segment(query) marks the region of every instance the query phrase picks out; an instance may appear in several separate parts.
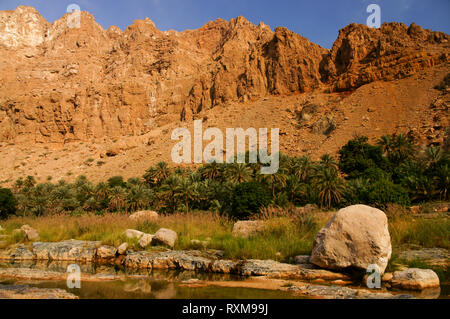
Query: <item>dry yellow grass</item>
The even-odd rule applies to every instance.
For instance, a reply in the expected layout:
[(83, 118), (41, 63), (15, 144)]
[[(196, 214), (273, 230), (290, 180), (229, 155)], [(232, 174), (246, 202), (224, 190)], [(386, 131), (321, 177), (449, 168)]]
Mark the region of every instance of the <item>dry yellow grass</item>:
[[(5, 234), (12, 234), (13, 230), (27, 224), (38, 230), (42, 241), (58, 241), (70, 239), (89, 240), (99, 240), (106, 244), (117, 246), (124, 242), (128, 242), (132, 247), (139, 249), (137, 240), (128, 239), (122, 233), (127, 229), (135, 229), (148, 233), (154, 233), (160, 228), (168, 228), (176, 231), (179, 237), (175, 249), (193, 249), (197, 247), (191, 243), (192, 239), (203, 240), (209, 240), (208, 248), (223, 250), (226, 258), (251, 258), (272, 259), (282, 261), (288, 261), (290, 257), (301, 254), (310, 254), (314, 237), (319, 229), (325, 225), (332, 215), (332, 212), (318, 212), (294, 214), (290, 210), (283, 213), (279, 211), (264, 212), (260, 217), (268, 222), (264, 232), (246, 239), (232, 237), (233, 220), (215, 213), (205, 212), (192, 212), (188, 214), (180, 213), (161, 217), (156, 221), (133, 221), (125, 214), (108, 214), (103, 216), (89, 215), (78, 216), (60, 215), (35, 218), (31, 217), (17, 217), (11, 218), (1, 223)], [(390, 217), (390, 231), (394, 248), (406, 244), (413, 244), (425, 247), (437, 247), (450, 248), (450, 224), (447, 217), (443, 216), (430, 219), (414, 217), (402, 214)], [(26, 242), (22, 235), (18, 234), (7, 238), (7, 244)]]

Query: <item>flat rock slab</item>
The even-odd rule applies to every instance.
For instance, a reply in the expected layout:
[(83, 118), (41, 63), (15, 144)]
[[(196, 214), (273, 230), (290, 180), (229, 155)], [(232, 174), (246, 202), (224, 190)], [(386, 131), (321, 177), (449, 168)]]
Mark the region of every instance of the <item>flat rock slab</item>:
[(8, 286), (0, 285), (0, 299), (79, 299), (76, 295), (69, 293), (62, 289), (35, 288), (24, 285), (18, 286)]
[[(6, 279), (29, 280), (40, 280), (59, 281), (63, 281), (67, 280), (69, 273), (65, 272), (50, 271), (46, 270), (23, 268), (0, 268), (0, 278)], [(91, 274), (81, 273), (81, 281), (95, 282), (117, 280), (121, 278), (120, 276), (109, 274)]]
[(66, 241), (49, 243), (37, 242), (33, 243), (33, 252), (38, 260), (56, 260), (79, 261), (91, 261), (95, 260), (97, 248), (102, 244), (98, 241), (89, 241), (69, 240)]
[(20, 244), (18, 245), (14, 245), (0, 250), (0, 260), (10, 260), (8, 261), (17, 260), (34, 260), (37, 256), (32, 252), (30, 247), (25, 245)]
[(124, 263), (126, 267), (134, 268), (157, 269), (171, 269), (194, 270), (203, 270), (205, 271), (210, 268), (212, 261), (211, 259), (203, 257), (202, 254), (195, 251), (175, 251), (153, 252), (141, 251), (143, 252), (133, 252), (128, 254), (125, 258)]
[(430, 288), (435, 288), (440, 286), (439, 278), (435, 272), (429, 269), (408, 268), (408, 269), (394, 272), (391, 282), (392, 287), (404, 289), (409, 290), (422, 290)]
[(337, 286), (315, 285), (307, 285), (303, 286), (293, 286), (287, 289), (296, 292), (302, 295), (311, 297), (315, 298), (332, 299), (412, 299), (415, 298), (411, 295), (395, 295), (390, 293), (382, 292), (372, 292), (368, 290)]
[(446, 267), (450, 264), (449, 259), (450, 261), (450, 254), (447, 249), (439, 248), (422, 248), (424, 249), (413, 250), (409, 250), (403, 251), (399, 253), (399, 258), (405, 259), (410, 261), (412, 260), (419, 259), (425, 261), (431, 265), (442, 266)]
[(174, 269), (200, 271), (218, 273), (230, 273), (245, 276), (267, 276), (271, 278), (286, 278), (310, 280), (320, 279), (327, 280), (349, 280), (348, 275), (321, 269), (305, 269), (298, 265), (294, 265), (281, 263), (271, 260), (252, 260), (244, 261), (220, 260), (197, 251), (167, 251), (165, 252), (133, 252), (128, 254), (125, 258), (124, 263), (126, 267), (145, 269)]

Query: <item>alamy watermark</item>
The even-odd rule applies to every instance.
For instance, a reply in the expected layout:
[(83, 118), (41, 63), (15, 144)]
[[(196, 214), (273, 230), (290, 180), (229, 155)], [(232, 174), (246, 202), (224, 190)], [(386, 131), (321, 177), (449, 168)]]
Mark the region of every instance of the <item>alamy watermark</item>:
[(81, 287), (81, 270), (79, 265), (75, 264), (72, 264), (68, 266), (67, 271), (69, 274), (67, 280), (67, 286), (70, 290), (75, 288), (80, 289)]
[(81, 9), (79, 5), (75, 4), (71, 4), (67, 7), (66, 12), (70, 14), (67, 17), (67, 27), (72, 29), (73, 28), (77, 28), (77, 29), (81, 28)]
[[(253, 128), (249, 128), (245, 130), (241, 128), (226, 128), (226, 149), (227, 163), (246, 163), (246, 142), (248, 138), (249, 152), (249, 163), (258, 163), (270, 165), (261, 167), (261, 174), (275, 174), (279, 168), (279, 128), (271, 128), (271, 151), (270, 156), (267, 151), (268, 147), (268, 128), (262, 128), (257, 129)], [(186, 128), (178, 128), (173, 131), (171, 137), (172, 140), (181, 140), (172, 149), (171, 155), (173, 162), (179, 164), (183, 163), (187, 164), (209, 162), (224, 163), (224, 135), (219, 128), (208, 128), (203, 133), (202, 124), (202, 120), (194, 120), (193, 161), (192, 158), (192, 136), (190, 131)], [(203, 149), (203, 141), (211, 141), (206, 145)], [(238, 151), (235, 159), (235, 147)]]
[(380, 289), (381, 287), (381, 273), (380, 268), (379, 266), (375, 264), (370, 264), (372, 265), (369, 265), (366, 271), (369, 275), (367, 278), (367, 280), (366, 284), (369, 289)]
[(381, 24), (381, 8), (379, 5), (375, 4), (371, 4), (366, 8), (367, 13), (371, 13), (368, 17), (366, 22), (367, 26), (374, 28), (380, 28)]

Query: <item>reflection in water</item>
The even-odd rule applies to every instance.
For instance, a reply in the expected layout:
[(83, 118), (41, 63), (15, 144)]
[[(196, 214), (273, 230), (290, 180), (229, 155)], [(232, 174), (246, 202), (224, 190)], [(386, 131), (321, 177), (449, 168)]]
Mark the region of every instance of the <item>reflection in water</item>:
[[(112, 281), (92, 282), (81, 281), (81, 289), (69, 289), (65, 281), (50, 281), (0, 280), (0, 284), (26, 284), (40, 288), (61, 288), (84, 299), (202, 299), (214, 298), (219, 299), (225, 298), (230, 299), (282, 299), (299, 298), (288, 292), (268, 290), (244, 288), (204, 287), (189, 287), (181, 283), (194, 279), (205, 281), (237, 281), (245, 279), (239, 276), (209, 273), (198, 273), (189, 271), (157, 270), (152, 271), (127, 269), (117, 266), (100, 265), (91, 263), (79, 263), (82, 273), (96, 274), (120, 275), (121, 279)], [(0, 263), (1, 268), (26, 268), (47, 271), (66, 272), (68, 266), (74, 263), (57, 261), (45, 262), (28, 261), (17, 263)]]
[[(120, 279), (112, 281), (92, 282), (82, 281), (80, 289), (69, 289), (65, 281), (48, 281), (0, 280), (0, 284), (27, 284), (41, 288), (61, 288), (78, 296), (83, 299), (211, 299), (281, 299), (302, 298), (290, 292), (271, 290), (244, 288), (232, 288), (209, 286), (186, 285), (185, 283), (196, 279), (203, 281), (238, 281), (246, 279), (239, 276), (209, 273), (198, 273), (189, 271), (157, 270), (152, 271), (127, 269), (119, 266), (110, 266), (91, 263), (79, 263), (82, 272), (89, 274), (120, 275)], [(51, 261), (47, 262), (26, 261), (19, 263), (0, 263), (0, 268), (25, 268), (66, 273), (67, 267), (74, 262)], [(448, 298), (449, 286), (444, 283), (441, 288), (425, 290), (421, 292), (406, 292), (420, 298)]]

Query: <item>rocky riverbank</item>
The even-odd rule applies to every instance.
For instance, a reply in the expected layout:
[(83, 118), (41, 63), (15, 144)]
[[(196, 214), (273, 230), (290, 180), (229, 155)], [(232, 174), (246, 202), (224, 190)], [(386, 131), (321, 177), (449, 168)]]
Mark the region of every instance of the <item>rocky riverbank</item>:
[[(380, 274), (379, 284), (389, 288), (420, 291), (431, 288), (439, 288), (440, 282), (436, 273), (432, 270), (411, 268), (391, 273), (384, 273), (392, 252), (387, 216), (380, 210), (362, 205), (355, 205), (341, 210), (335, 214), (328, 224), (319, 232), (315, 238), (311, 256), (298, 256), (292, 259), (293, 264), (259, 259), (238, 260), (224, 259), (222, 251), (210, 249), (192, 250), (172, 250), (178, 237), (177, 233), (169, 229), (162, 228), (153, 235), (130, 229), (125, 230), (125, 235), (139, 240), (139, 245), (147, 250), (139, 251), (129, 248), (127, 242), (117, 247), (105, 245), (100, 241), (69, 240), (58, 242), (43, 242), (35, 241), (28, 244), (15, 244), (0, 250), (0, 261), (12, 264), (17, 263), (30, 263), (29, 267), (0, 269), (0, 278), (28, 280), (65, 280), (65, 269), (50, 270), (30, 270), (38, 263), (68, 262), (82, 264), (111, 265), (138, 271), (168, 270), (191, 271), (202, 273), (238, 275), (244, 277), (262, 277), (272, 280), (294, 280), (298, 282), (307, 282), (309, 286), (292, 284), (292, 290), (307, 296), (311, 293), (315, 296), (341, 296), (348, 298), (366, 296), (373, 293), (378, 294), (380, 298), (388, 298), (389, 294), (382, 295), (378, 292), (359, 292), (359, 288), (342, 287), (350, 285), (365, 287), (368, 280), (367, 276), (361, 280), (371, 267)], [(116, 280), (120, 278), (110, 274), (96, 275), (84, 274), (81, 279), (85, 281), (95, 281)], [(257, 232), (265, 225), (249, 228), (245, 221), (240, 221), (240, 230), (245, 229), (246, 236), (251, 236), (251, 231)], [(29, 227), (21, 227), (28, 237), (38, 238), (39, 234)], [(410, 251), (408, 257), (414, 257), (420, 255), (418, 251)], [(427, 253), (433, 257), (437, 254), (437, 250), (431, 250)], [(438, 251), (441, 257), (449, 253)], [(236, 231), (233, 235), (241, 235)]]

